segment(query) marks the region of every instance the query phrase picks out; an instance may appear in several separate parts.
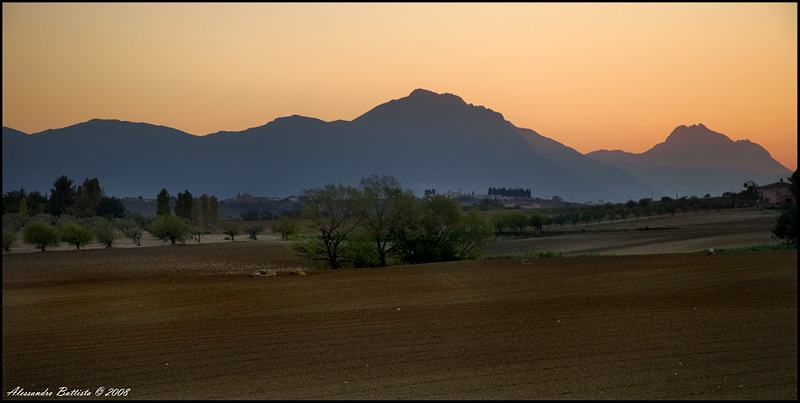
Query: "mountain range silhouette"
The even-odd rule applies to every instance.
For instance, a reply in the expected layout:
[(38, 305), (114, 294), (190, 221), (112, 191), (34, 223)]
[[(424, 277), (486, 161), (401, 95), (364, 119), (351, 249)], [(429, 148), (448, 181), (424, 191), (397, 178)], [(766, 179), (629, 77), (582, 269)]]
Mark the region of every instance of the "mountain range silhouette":
[(209, 194), (224, 200), (240, 193), (282, 197), (300, 194), (302, 190), (334, 183), (357, 185), (359, 180), (374, 173), (392, 175), (420, 197), (425, 189), (436, 189), (438, 193), (460, 190), (464, 193), (486, 194), (489, 187), (530, 188), (533, 196), (548, 199), (556, 196), (577, 202), (604, 200), (613, 202), (665, 196), (719, 195), (727, 191), (739, 192), (748, 179), (760, 184), (773, 183), (792, 174), (758, 145), (746, 140), (736, 142), (701, 125), (678, 126), (664, 142), (641, 154), (602, 150), (585, 154), (526, 128), (518, 128), (493, 109), (468, 104), (458, 96), (417, 89), (408, 96), (381, 104), (351, 121), (326, 121), (297, 115), (278, 118), (264, 125), (237, 132), (222, 131), (199, 137), (176, 129), (144, 123), (95, 119), (68, 127), (29, 134), (3, 126), (3, 193), (20, 188), (48, 192), (56, 178), (65, 174), (77, 184), (96, 176), (108, 196), (153, 198), (163, 187), (173, 195), (188, 189), (193, 195)]

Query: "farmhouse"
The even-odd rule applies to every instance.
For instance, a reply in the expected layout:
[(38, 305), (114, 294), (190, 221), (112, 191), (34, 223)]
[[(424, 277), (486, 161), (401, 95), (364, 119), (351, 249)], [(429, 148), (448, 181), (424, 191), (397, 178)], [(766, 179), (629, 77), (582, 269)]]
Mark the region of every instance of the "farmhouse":
[(790, 184), (781, 180), (778, 182), (756, 188), (759, 194), (759, 198), (762, 203), (768, 206), (777, 206), (782, 204), (795, 202), (792, 194), (790, 191)]

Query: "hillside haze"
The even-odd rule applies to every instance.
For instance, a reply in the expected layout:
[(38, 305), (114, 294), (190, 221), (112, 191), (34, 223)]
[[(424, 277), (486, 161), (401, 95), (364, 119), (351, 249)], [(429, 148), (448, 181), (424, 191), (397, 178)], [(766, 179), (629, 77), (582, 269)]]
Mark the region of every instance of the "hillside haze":
[[(752, 165), (735, 171), (724, 135), (705, 138), (676, 129), (666, 142), (641, 155), (618, 152), (594, 152), (588, 156), (531, 130), (516, 127), (496, 111), (464, 102), (459, 96), (417, 89), (408, 96), (381, 104), (352, 121), (326, 121), (297, 115), (279, 118), (261, 126), (237, 132), (223, 131), (200, 137), (167, 127), (114, 120), (95, 120), (29, 135), (10, 128), (3, 127), (3, 192), (19, 189), (49, 191), (55, 178), (65, 174), (78, 185), (86, 178), (97, 177), (108, 196), (153, 198), (164, 187), (173, 195), (188, 189), (193, 195), (208, 194), (224, 199), (240, 193), (283, 197), (300, 194), (302, 190), (333, 183), (357, 185), (360, 179), (375, 173), (396, 176), (404, 187), (422, 196), (424, 189), (434, 188), (439, 193), (460, 190), (465, 193), (485, 194), (489, 187), (531, 188), (532, 197), (550, 198), (557, 196), (577, 202), (604, 200), (615, 202), (674, 193), (670, 181), (677, 169), (725, 173), (724, 184), (738, 191), (744, 181), (762, 179), (752, 174), (759, 173), (770, 183), (788, 175), (788, 170), (776, 163), (762, 147), (750, 142), (737, 142), (737, 161), (752, 161)], [(714, 194), (721, 179), (712, 175), (707, 183), (693, 183), (699, 190), (696, 195)], [(693, 153), (706, 156), (705, 165), (685, 159)], [(661, 165), (662, 176), (655, 167), (648, 176), (636, 169)]]

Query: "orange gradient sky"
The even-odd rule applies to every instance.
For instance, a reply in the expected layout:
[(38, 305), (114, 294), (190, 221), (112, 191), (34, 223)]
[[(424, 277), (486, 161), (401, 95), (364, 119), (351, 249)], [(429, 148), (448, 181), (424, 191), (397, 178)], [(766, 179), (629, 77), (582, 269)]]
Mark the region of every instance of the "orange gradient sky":
[(676, 126), (700, 123), (735, 140), (752, 140), (767, 149), (774, 158), (791, 170), (797, 169), (797, 3), (291, 3), (174, 3), (2, 3), (3, 125), (28, 133), (69, 126), (95, 118), (116, 119), (168, 126), (196, 135), (258, 127), (277, 118), (297, 114), (326, 120), (352, 120), (381, 103), (406, 96), (417, 88), (456, 94), (467, 102), (495, 110), (518, 127), (528, 128), (584, 153), (600, 149), (619, 149), (640, 154), (665, 139)]

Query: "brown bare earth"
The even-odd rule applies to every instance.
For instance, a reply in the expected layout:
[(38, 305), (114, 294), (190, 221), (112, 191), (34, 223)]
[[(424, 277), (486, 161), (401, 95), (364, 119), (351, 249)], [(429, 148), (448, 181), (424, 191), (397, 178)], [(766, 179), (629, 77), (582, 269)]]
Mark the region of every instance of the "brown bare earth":
[(216, 238), (172, 246), (149, 239), (156, 247), (136, 247), (123, 240), (110, 249), (36, 251), (23, 249), (3, 255), (3, 399), (24, 398), (27, 392), (64, 392), (83, 399), (120, 399), (103, 394), (123, 391), (129, 399), (789, 399), (797, 400), (797, 251), (709, 252), (703, 250), (779, 242), (770, 236), (776, 213), (742, 211), (694, 214), (647, 221), (567, 226), (535, 238), (497, 240), (490, 254), (553, 251), (583, 256), (494, 259), (372, 269), (312, 270), (269, 232), (255, 241), (244, 236), (232, 241)]

